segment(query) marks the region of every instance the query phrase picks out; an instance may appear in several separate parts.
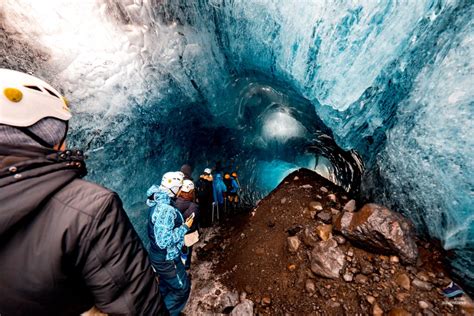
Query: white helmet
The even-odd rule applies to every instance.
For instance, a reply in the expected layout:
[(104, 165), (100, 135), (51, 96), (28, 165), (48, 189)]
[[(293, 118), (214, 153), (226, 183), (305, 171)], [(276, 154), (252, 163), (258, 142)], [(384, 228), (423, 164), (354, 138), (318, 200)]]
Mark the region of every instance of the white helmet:
[(45, 82), (33, 76), (23, 73), (6, 69), (0, 69), (0, 124), (18, 127), (28, 127), (47, 117), (56, 118), (63, 121), (68, 121), (71, 116), (67, 101), (58, 91)]
[(168, 172), (164, 174), (162, 178), (161, 187), (167, 190), (168, 195), (171, 197), (175, 197), (182, 186), (183, 184), (183, 177), (181, 173), (182, 172)]
[(211, 174), (212, 172), (210, 168), (205, 168), (204, 171), (205, 174)]
[(183, 185), (181, 189), (184, 192), (188, 193), (194, 190), (195, 188), (193, 181), (187, 179), (183, 181)]

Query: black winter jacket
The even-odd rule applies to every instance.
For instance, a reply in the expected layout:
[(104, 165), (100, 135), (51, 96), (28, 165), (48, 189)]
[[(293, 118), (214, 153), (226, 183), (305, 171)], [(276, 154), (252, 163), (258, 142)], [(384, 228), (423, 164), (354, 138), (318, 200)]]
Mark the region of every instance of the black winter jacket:
[(113, 315), (167, 315), (148, 257), (122, 206), (121, 200), (116, 194), (102, 187), (80, 179), (86, 172), (82, 157), (75, 152), (60, 153), (50, 150), (32, 147), (14, 148), (0, 144), (0, 312), (1, 316), (18, 315), (78, 315), (95, 305), (104, 312)]

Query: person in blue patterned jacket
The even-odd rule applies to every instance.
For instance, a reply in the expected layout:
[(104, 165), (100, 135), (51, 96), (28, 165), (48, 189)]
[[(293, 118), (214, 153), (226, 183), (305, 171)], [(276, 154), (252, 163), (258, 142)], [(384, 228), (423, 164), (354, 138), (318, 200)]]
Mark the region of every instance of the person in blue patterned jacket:
[(154, 185), (148, 189), (147, 194), (148, 198), (146, 202), (149, 207), (148, 234), (150, 241), (150, 250), (149, 254), (152, 265), (159, 280), (159, 287), (165, 304), (171, 315), (179, 315), (184, 308), (188, 299), (190, 291), (190, 280), (186, 273), (185, 268), (180, 258), (181, 250), (184, 243), (184, 236), (189, 230), (193, 222), (193, 218), (189, 218), (185, 221), (180, 211), (171, 205), (171, 199), (176, 197), (182, 187), (183, 181), (182, 173), (178, 172), (169, 172), (164, 174), (162, 181), (160, 186)]

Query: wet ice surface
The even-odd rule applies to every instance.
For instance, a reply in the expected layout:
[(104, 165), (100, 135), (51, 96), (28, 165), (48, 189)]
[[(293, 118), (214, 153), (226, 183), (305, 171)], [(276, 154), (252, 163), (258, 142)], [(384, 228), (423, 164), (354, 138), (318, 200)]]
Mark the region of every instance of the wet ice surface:
[[(58, 84), (72, 102), (75, 118), (72, 122), (72, 141), (89, 152), (89, 178), (118, 191), (128, 206), (144, 199), (143, 192), (167, 170), (177, 169), (182, 162), (190, 159), (199, 170), (210, 165), (219, 156), (237, 166), (246, 182), (244, 189), (249, 200), (255, 201), (270, 189), (262, 184), (274, 183), (295, 168), (319, 165), (337, 181), (350, 182), (350, 171), (358, 162), (346, 164), (337, 148), (308, 155), (305, 149), (315, 136), (332, 134), (342, 148), (357, 150), (363, 157), (368, 171), (363, 180), (362, 195), (410, 216), (419, 229), (442, 241), (445, 248), (458, 251), (454, 263), (462, 277), (472, 284), (474, 227), (473, 208), (473, 81), (473, 4), (469, 1), (413, 1), (406, 3), (366, 1), (329, 2), (321, 1), (197, 1), (189, 0), (156, 2), (128, 1), (119, 3), (105, 0), (74, 2), (63, 0), (48, 1), (48, 6), (33, 0), (5, 0), (0, 5), (2, 16), (1, 65), (34, 72)], [(293, 113), (280, 131), (263, 119), (273, 116), (271, 111), (283, 108)], [(335, 177), (337, 170), (315, 161), (320, 154), (333, 163), (341, 158), (340, 170), (349, 169)], [(289, 140), (277, 136), (283, 131), (298, 136)]]

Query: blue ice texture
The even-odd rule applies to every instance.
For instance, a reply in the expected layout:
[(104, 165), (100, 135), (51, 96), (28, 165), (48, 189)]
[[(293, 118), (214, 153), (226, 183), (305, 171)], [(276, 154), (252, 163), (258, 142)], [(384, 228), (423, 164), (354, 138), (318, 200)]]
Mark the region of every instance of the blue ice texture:
[[(446, 250), (451, 250), (456, 255), (449, 261), (466, 286), (474, 287), (474, 127), (474, 3), (468, 0), (344, 1), (309, 0), (305, 1), (235, 0), (95, 1), (79, 2), (56, 0), (59, 6), (45, 8), (36, 1), (5, 0), (0, 6), (1, 11), (6, 11), (4, 29), (12, 57), (3, 61), (3, 66), (32, 71), (57, 84), (71, 100), (75, 117), (71, 123), (73, 144), (85, 148), (89, 157), (89, 178), (119, 192), (133, 222), (140, 231), (146, 217), (141, 208), (146, 188), (157, 182), (165, 171), (178, 169), (183, 162), (190, 162), (195, 168), (194, 176), (219, 161), (225, 169), (239, 171), (246, 202), (255, 202), (274, 188), (285, 175), (301, 166), (315, 170), (348, 190), (356, 190), (362, 198), (386, 205), (411, 219), (420, 233), (438, 239)], [(356, 172), (362, 169), (362, 160), (366, 168), (361, 179)]]

